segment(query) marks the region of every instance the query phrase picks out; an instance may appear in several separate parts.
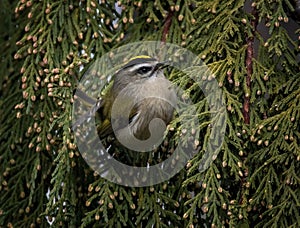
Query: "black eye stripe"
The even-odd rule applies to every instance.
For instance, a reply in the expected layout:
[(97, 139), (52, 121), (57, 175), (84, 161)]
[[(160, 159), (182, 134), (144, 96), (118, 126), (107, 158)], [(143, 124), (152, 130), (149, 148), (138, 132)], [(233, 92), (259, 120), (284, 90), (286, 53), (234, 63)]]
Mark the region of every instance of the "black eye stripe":
[(137, 70), (137, 73), (141, 74), (145, 74), (151, 71), (152, 69), (152, 67), (148, 66), (144, 66), (140, 68)]

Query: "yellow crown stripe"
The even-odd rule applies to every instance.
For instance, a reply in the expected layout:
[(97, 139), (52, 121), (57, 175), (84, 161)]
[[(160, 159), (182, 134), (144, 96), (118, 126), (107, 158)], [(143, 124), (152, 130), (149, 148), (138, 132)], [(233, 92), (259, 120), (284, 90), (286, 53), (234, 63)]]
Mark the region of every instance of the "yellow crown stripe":
[(151, 59), (152, 57), (145, 55), (139, 55), (141, 56), (136, 56), (129, 59), (128, 62), (129, 62), (136, 59)]

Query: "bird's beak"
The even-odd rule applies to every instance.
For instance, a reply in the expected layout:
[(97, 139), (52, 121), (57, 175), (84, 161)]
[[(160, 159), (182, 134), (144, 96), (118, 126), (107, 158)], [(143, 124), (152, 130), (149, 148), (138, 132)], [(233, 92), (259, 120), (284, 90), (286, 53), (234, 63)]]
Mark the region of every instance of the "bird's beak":
[(163, 61), (165, 62), (161, 62), (157, 63), (154, 70), (158, 70), (163, 69), (169, 66), (169, 61)]
[(163, 61), (165, 62), (160, 62), (156, 64), (151, 73), (150, 76), (155, 76), (155, 77), (157, 76), (157, 72), (162, 69), (168, 67), (169, 65), (168, 66), (169, 61)]

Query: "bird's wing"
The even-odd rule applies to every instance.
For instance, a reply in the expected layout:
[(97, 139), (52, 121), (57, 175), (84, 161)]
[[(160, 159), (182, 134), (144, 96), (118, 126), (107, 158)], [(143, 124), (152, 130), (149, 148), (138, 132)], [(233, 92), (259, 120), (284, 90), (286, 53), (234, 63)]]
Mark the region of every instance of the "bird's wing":
[[(110, 109), (107, 113), (103, 114), (103, 109), (98, 110), (100, 111), (99, 115), (103, 115), (107, 117), (101, 121), (103, 122), (101, 123), (100, 123), (97, 129), (100, 136), (100, 138), (104, 138), (115, 133), (114, 131), (118, 131), (123, 128), (128, 127), (128, 124), (130, 124), (138, 114), (138, 107), (136, 104), (130, 111), (129, 116), (124, 116), (124, 112), (121, 106), (119, 112), (120, 113), (115, 114), (114, 117), (114, 129), (112, 128), (111, 121), (111, 111)], [(125, 108), (126, 104), (124, 104)], [(104, 102), (105, 104), (105, 99)]]

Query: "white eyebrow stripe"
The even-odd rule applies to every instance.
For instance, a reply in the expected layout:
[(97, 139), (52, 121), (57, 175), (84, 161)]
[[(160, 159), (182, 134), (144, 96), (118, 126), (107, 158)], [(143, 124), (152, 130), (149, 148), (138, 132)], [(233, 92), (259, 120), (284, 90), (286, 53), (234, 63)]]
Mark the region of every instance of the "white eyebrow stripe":
[(149, 63), (140, 63), (142, 64), (138, 64), (134, 66), (130, 67), (128, 71), (132, 72), (142, 67), (153, 67), (153, 64)]

